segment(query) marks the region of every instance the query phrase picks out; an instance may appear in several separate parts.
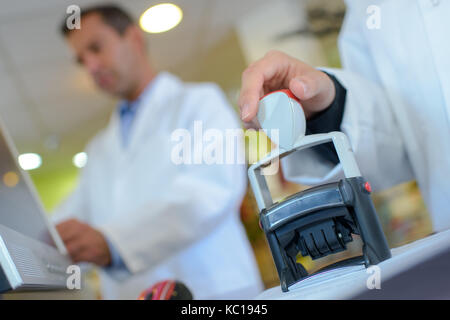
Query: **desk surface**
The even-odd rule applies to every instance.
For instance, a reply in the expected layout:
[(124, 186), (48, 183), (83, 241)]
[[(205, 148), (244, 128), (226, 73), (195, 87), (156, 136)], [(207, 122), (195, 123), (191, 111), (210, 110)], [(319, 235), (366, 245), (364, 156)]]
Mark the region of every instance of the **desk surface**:
[[(288, 292), (282, 292), (280, 286), (269, 289), (260, 294), (256, 299), (281, 299), (286, 300), (309, 299), (348, 299), (372, 290), (367, 289), (367, 282), (373, 273), (369, 273), (367, 269), (361, 265), (349, 266), (327, 271), (314, 275), (291, 286)], [(392, 258), (382, 262), (377, 266), (380, 268), (381, 290), (383, 289), (383, 282), (388, 280), (433, 257), (447, 250), (450, 246), (450, 229), (397, 248), (392, 249)]]

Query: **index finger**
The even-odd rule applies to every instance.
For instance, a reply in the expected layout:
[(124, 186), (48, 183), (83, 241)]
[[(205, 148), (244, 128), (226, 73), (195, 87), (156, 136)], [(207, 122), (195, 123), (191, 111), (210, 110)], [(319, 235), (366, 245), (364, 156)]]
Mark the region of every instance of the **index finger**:
[(264, 88), (269, 87), (270, 89), (287, 88), (286, 78), (289, 73), (289, 68), (290, 58), (282, 52), (274, 51), (269, 51), (263, 58), (250, 65), (243, 73), (242, 78), (241, 93), (240, 91), (239, 105), (241, 109), (241, 117), (244, 122), (249, 122), (256, 116), (258, 109), (258, 104), (259, 100), (265, 93)]
[(247, 122), (251, 121), (257, 114), (257, 106), (260, 98), (263, 94), (264, 74), (263, 68), (258, 64), (254, 64), (245, 70), (242, 75), (242, 82), (240, 95), (238, 104), (241, 109), (241, 119)]

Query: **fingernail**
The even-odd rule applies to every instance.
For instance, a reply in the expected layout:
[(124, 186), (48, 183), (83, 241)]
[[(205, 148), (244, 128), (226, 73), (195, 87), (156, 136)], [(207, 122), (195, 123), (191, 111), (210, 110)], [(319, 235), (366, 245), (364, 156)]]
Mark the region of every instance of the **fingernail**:
[(241, 110), (241, 119), (244, 120), (250, 115), (250, 106), (248, 104), (244, 104)]

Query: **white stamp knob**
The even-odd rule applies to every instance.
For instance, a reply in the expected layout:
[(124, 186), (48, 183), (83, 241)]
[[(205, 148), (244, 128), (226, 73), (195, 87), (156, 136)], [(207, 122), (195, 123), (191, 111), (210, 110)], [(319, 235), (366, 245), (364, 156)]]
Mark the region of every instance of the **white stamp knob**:
[[(305, 135), (306, 127), (306, 122), (304, 112), (298, 99), (294, 96), (290, 90), (280, 90), (268, 94), (261, 98), (259, 104), (257, 118), (261, 127), (270, 139), (282, 149), (286, 151), (292, 149), (297, 140)], [(278, 137), (274, 137), (277, 133)]]

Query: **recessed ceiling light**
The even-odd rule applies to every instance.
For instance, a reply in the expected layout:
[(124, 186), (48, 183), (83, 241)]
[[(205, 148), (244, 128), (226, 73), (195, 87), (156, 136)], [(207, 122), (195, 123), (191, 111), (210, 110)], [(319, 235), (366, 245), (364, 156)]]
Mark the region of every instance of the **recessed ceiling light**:
[(179, 24), (182, 19), (183, 15), (182, 11), (179, 7), (174, 4), (168, 3), (163, 3), (151, 7), (144, 12), (141, 16), (139, 21), (141, 28), (145, 31), (149, 33), (159, 33), (167, 31), (173, 28)]
[(27, 153), (19, 155), (18, 160), (19, 164), (23, 170), (31, 170), (36, 169), (40, 167), (42, 163), (42, 160), (40, 155), (35, 153)]

